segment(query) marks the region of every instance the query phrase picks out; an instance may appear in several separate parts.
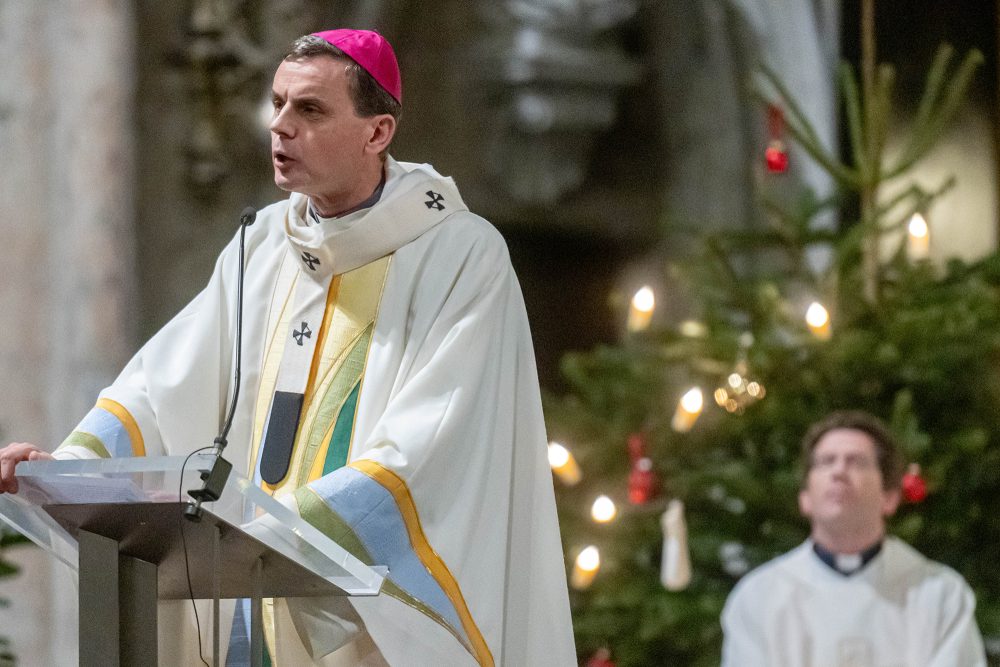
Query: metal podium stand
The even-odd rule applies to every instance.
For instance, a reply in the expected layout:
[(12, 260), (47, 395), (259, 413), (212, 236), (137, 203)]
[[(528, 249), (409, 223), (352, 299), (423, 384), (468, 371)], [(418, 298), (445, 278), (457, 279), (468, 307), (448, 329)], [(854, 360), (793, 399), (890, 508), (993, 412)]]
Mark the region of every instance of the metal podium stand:
[(157, 599), (213, 599), (213, 665), (220, 665), (219, 599), (251, 598), (251, 665), (263, 664), (262, 599), (266, 597), (301, 597), (343, 595), (378, 595), (386, 568), (369, 567), (243, 477), (232, 473), (220, 500), (206, 505), (201, 522), (186, 521), (178, 491), (199, 485), (199, 472), (211, 468), (212, 456), (190, 459), (181, 482), (182, 456), (74, 461), (37, 461), (18, 464), (19, 494), (0, 494), (0, 518), (79, 572), (80, 667), (127, 667), (157, 665)]

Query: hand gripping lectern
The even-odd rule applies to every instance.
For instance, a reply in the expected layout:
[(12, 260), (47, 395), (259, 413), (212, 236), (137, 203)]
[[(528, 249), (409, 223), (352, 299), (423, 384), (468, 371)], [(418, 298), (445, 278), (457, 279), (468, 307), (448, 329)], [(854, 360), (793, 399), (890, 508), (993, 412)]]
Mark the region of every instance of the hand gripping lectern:
[(185, 520), (185, 490), (200, 484), (199, 475), (213, 466), (214, 454), (193, 455), (185, 465), (185, 457), (148, 457), (69, 461), (35, 461), (18, 464), (19, 494), (0, 494), (0, 518), (79, 573), (79, 605), (80, 667), (148, 666), (157, 664), (157, 599), (212, 599), (213, 666), (220, 666), (219, 599), (231, 598), (251, 599), (251, 664), (258, 667), (263, 661), (262, 598), (344, 595), (367, 596), (379, 594), (386, 568), (367, 566), (244, 477), (232, 472), (219, 501), (206, 504), (201, 522)]

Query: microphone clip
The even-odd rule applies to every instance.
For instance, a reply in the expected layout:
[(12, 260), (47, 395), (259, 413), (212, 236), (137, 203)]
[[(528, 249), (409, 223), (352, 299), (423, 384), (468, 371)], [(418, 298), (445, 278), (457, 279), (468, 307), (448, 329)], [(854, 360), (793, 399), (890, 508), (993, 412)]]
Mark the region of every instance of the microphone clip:
[(215, 440), (216, 447), (214, 451), (215, 457), (211, 469), (200, 471), (200, 477), (203, 483), (201, 489), (190, 489), (187, 494), (193, 499), (185, 509), (184, 514), (187, 519), (194, 522), (200, 521), (202, 514), (202, 503), (216, 501), (220, 498), (232, 469), (232, 464), (221, 456), (226, 443), (225, 439), (220, 437)]

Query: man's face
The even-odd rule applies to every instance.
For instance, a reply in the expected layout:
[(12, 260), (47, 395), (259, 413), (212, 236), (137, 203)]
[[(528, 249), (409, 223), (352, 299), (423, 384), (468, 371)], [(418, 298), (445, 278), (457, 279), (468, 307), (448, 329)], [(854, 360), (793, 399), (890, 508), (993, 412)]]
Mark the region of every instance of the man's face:
[(845, 428), (840, 428), (825, 432), (814, 449), (805, 487), (799, 494), (800, 511), (817, 527), (829, 534), (849, 534), (866, 535), (884, 531), (884, 518), (894, 513), (899, 503), (899, 490), (883, 490), (883, 481), (873, 440), (863, 431)]
[(378, 117), (364, 118), (357, 115), (350, 95), (345, 61), (327, 57), (314, 57), (298, 61), (282, 61), (274, 76), (272, 98), (274, 112), (270, 127), (275, 184), (281, 189), (309, 195), (325, 214), (333, 214), (356, 204), (369, 196), (374, 185), (366, 168), (379, 151), (372, 147), (371, 138), (378, 133)]

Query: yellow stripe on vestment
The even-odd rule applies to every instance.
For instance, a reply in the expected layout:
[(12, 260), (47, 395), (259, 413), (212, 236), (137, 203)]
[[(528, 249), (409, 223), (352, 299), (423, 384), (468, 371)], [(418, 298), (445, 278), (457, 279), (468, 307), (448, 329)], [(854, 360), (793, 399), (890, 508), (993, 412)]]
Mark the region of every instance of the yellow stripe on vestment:
[(490, 650), (481, 632), (473, 619), (457, 581), (438, 554), (433, 550), (422, 529), (416, 507), (408, 488), (403, 480), (393, 472), (374, 461), (363, 459), (348, 463), (348, 466), (368, 475), (391, 493), (402, 516), (414, 551), (451, 601), (474, 648), (476, 658), (480, 665), (494, 666), (494, 660)]
[[(328, 418), (328, 410), (321, 410), (325, 397), (353, 346), (368, 326), (372, 326), (377, 314), (391, 256), (387, 256), (352, 271), (333, 277), (327, 295), (327, 301), (305, 392), (301, 417), (287, 474), (277, 485), (262, 483), (262, 488), (278, 498), (307, 482), (317, 460), (325, 450), (326, 442), (308, 436), (318, 429), (325, 433), (331, 425), (321, 424), (316, 421)], [(267, 343), (258, 394), (251, 458), (251, 466), (257, 461), (267, 415), (275, 388), (284, 347), (281, 343), (287, 335), (293, 310), (295, 291), (293, 287), (284, 294), (276, 293), (272, 309), (281, 313)], [(298, 273), (297, 265), (291, 262)]]
[[(371, 341), (374, 321), (359, 332), (358, 337), (350, 342), (338, 362), (336, 372), (330, 372), (330, 379), (322, 393), (324, 399), (318, 404), (308, 432), (303, 432), (303, 446), (307, 448), (297, 485), (302, 486), (322, 476), (335, 428), (339, 421), (342, 411), (354, 388), (363, 376), (365, 364)], [(353, 422), (351, 431), (353, 436)], [(308, 471), (308, 476), (303, 475)]]
[(116, 417), (122, 424), (126, 431), (130, 440), (133, 456), (145, 456), (146, 452), (143, 437), (137, 423), (132, 415), (126, 408), (116, 401), (106, 398), (101, 398), (96, 402), (96, 407), (106, 410)]

